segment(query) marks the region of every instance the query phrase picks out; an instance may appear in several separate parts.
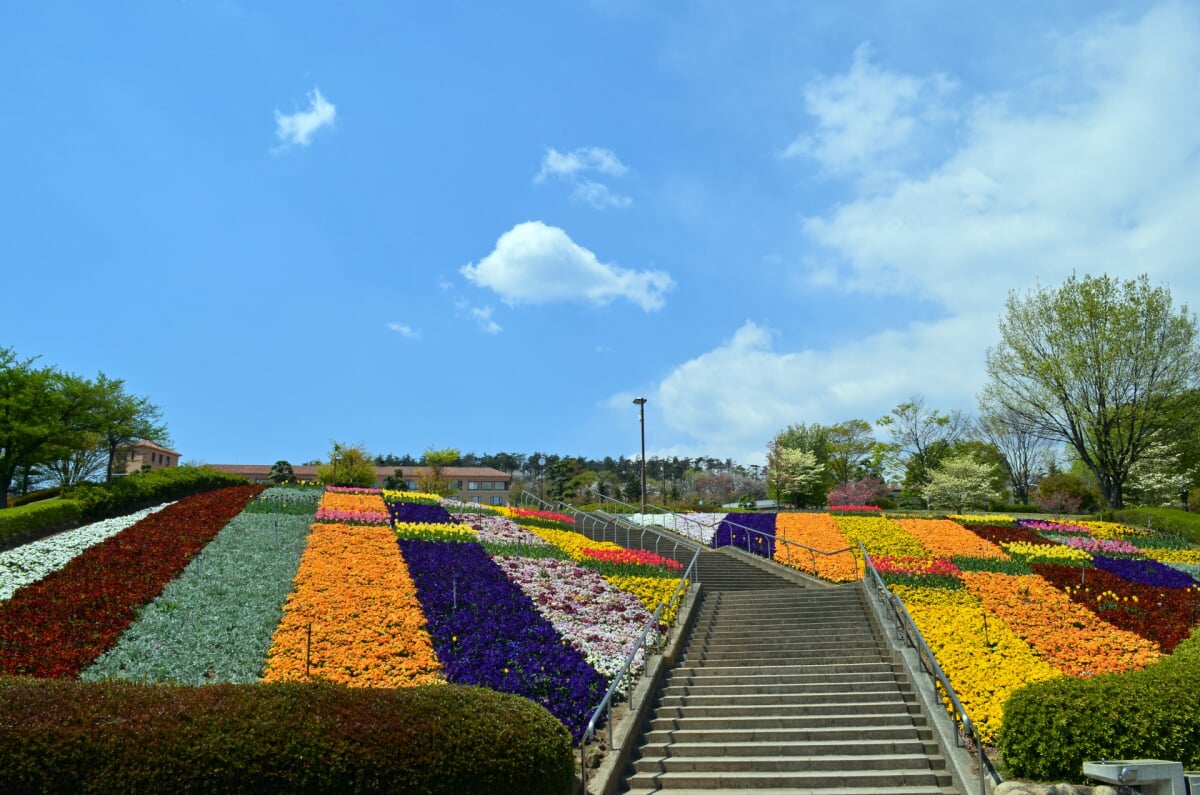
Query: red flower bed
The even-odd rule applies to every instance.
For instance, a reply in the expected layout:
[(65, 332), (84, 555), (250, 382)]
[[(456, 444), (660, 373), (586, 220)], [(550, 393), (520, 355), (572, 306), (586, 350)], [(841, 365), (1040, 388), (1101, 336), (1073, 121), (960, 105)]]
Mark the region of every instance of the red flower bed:
[(682, 564), (672, 559), (647, 550), (583, 548), (580, 553), (586, 557), (602, 562), (620, 565), (634, 565), (661, 566), (673, 571), (683, 570)]
[(46, 678), (72, 678), (108, 648), (133, 621), (137, 610), (154, 599), (249, 501), (266, 487), (248, 485), (231, 487), (191, 496), (147, 517), (105, 541), (85, 551), (61, 569), (15, 593), (12, 598), (0, 605), (0, 672)]
[(1164, 653), (1170, 654), (1178, 644), (1189, 637), (1196, 617), (1198, 594), (1194, 589), (1165, 588), (1133, 583), (1107, 571), (1088, 567), (1081, 582), (1081, 568), (1056, 564), (1033, 564), (1034, 571), (1069, 595), (1073, 601), (1085, 606), (1106, 622), (1159, 644)]
[(1008, 525), (967, 525), (968, 529), (980, 537), (997, 545), (1004, 543), (1022, 542), (1039, 545), (1053, 546), (1054, 544), (1026, 528)]

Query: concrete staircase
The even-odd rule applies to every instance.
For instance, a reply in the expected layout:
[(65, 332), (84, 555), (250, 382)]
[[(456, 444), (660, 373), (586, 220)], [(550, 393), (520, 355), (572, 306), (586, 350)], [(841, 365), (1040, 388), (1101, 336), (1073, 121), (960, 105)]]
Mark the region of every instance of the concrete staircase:
[(765, 590), (748, 590), (734, 572), (732, 585), (713, 591), (718, 582), (702, 575), (705, 595), (683, 658), (668, 677), (625, 785), (630, 794), (661, 793), (718, 795), (739, 792), (842, 795), (943, 795), (956, 792), (942, 756), (901, 665), (894, 661), (886, 640), (878, 635), (859, 585), (806, 589), (791, 583)]

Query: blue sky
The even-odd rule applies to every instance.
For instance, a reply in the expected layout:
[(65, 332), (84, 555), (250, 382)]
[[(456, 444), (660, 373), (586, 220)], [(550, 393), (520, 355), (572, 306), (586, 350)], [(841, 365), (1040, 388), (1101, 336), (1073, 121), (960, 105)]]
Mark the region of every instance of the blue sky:
[(3, 271), (0, 343), (83, 376), (103, 371), (162, 407), (176, 448), (186, 459), (215, 463), (297, 462), (325, 455), (332, 439), (399, 455), (434, 448), (621, 457), (639, 452), (636, 395), (645, 395), (649, 455), (703, 455), (759, 464), (769, 438), (790, 423), (875, 419), (916, 393), (934, 408), (973, 410), (1008, 291), (1058, 285), (1073, 272), (1149, 276), (1191, 307), (1200, 306), (1200, 11), (1195, 3), (1085, 2), (708, 3), (566, 2), (542, 3), (58, 2), (8, 3), (0, 14), (0, 81), (6, 106), (0, 132), (0, 262)]

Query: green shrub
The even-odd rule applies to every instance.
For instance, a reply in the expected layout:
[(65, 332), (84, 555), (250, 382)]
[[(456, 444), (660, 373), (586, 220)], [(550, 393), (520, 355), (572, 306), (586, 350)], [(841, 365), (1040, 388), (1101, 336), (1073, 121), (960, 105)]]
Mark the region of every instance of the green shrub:
[(1081, 781), (1083, 762), (1104, 759), (1155, 758), (1182, 761), (1185, 769), (1200, 767), (1200, 629), (1169, 657), (1143, 670), (1084, 679), (1064, 677), (1027, 686), (1015, 692), (1006, 703), (998, 744), (1006, 767), (1014, 777), (1045, 781)]
[(42, 489), (14, 498), (10, 499), (10, 507), (17, 507), (53, 498), (59, 496), (64, 488), (60, 486), (56, 486), (50, 488)]
[(141, 509), (201, 492), (232, 485), (244, 485), (247, 481), (240, 476), (204, 467), (172, 467), (131, 474), (100, 484), (82, 484), (69, 490), (65, 495), (80, 503), (85, 520), (92, 521), (127, 514)]
[(52, 499), (0, 511), (0, 550), (6, 550), (52, 534), (59, 531), (77, 526), (81, 522), (82, 512), (80, 504), (74, 501), (62, 499)]
[(230, 793), (406, 793), (567, 795), (573, 788), (573, 755), (568, 731), (542, 707), (524, 698), (475, 687), (444, 685), (405, 689), (347, 688), (323, 684), (216, 685), (195, 687), (5, 678), (0, 683), (0, 792), (127, 793), (225, 792)]

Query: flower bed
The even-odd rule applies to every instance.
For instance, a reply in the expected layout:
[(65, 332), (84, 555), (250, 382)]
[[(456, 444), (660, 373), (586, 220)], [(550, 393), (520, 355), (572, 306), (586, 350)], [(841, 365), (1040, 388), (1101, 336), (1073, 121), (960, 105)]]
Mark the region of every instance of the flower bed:
[(1086, 521), (1082, 520), (1074, 523), (1088, 530), (1093, 537), (1110, 539), (1133, 536), (1138, 537), (1146, 536), (1150, 534), (1148, 530), (1121, 523), (1098, 521)]
[(991, 558), (1005, 560), (1010, 558), (999, 546), (971, 532), (956, 522), (945, 519), (896, 519), (895, 523), (908, 534), (918, 540), (923, 547), (934, 557), (954, 557)]
[(549, 542), (510, 519), (499, 515), (452, 513), (451, 517), (455, 522), (472, 526), (476, 531), (480, 543), (489, 544), (543, 546), (552, 546)]
[(452, 682), (485, 686), (498, 691), (520, 695), (542, 704), (568, 728), (576, 742), (585, 728), (588, 712), (601, 700), (608, 683), (564, 637), (533, 606), (532, 602), (501, 570), (478, 544), (400, 539), (399, 544), (411, 572), (445, 676)]
[[(639, 599), (648, 611), (655, 611), (660, 604), (666, 604), (679, 587), (679, 580), (660, 577), (649, 577), (616, 575), (604, 578), (616, 587), (631, 593)], [(677, 602), (673, 605), (667, 604), (659, 618), (664, 629), (673, 624), (679, 606)], [(689, 586), (689, 581), (685, 580), (683, 586), (684, 592)]]
[(1049, 542), (1041, 544), (1020, 541), (1001, 543), (1002, 548), (1012, 556), (1031, 564), (1038, 563), (1063, 563), (1081, 566), (1092, 560), (1092, 556), (1086, 551)]
[(989, 615), (978, 598), (966, 590), (952, 590), (897, 585), (892, 590), (902, 600), (972, 719), (977, 725), (984, 743), (994, 745), (1002, 723), (1004, 703), (1011, 694), (1028, 683), (1050, 679), (1061, 675), (1060, 671), (1037, 654), (998, 617)]
[(469, 525), (462, 524), (440, 523), (396, 522), (393, 529), (398, 538), (421, 539), (431, 541), (475, 541), (478, 537), (477, 532)]
[(1017, 635), (1025, 640), (1045, 659), (1064, 673), (1073, 676), (1088, 676), (1143, 668), (1161, 657), (1157, 644), (1104, 622), (1087, 609), (1073, 602), (1068, 596), (1038, 575), (1013, 576), (988, 572), (963, 572), (962, 578), (968, 590), (979, 598), (984, 607), (1002, 619)]
[(663, 527), (686, 537), (697, 541), (706, 546), (712, 546), (714, 538), (718, 528), (727, 515), (726, 513), (707, 513), (698, 512), (685, 514), (675, 514), (652, 517), (656, 523)]
[(324, 494), (316, 514), (316, 520), (341, 524), (385, 525), (390, 523), (390, 517), (386, 506), (378, 491), (342, 488), (334, 491), (331, 487)]
[(234, 517), (139, 616), (114, 645), (82, 673), (82, 679), (118, 678), (139, 681), (201, 685), (221, 682), (248, 683), (259, 681), (274, 632), (280, 620), (285, 599), (291, 590), (316, 503), (310, 503), (308, 516), (246, 512)]
[(125, 516), (104, 520), (64, 532), (0, 553), (0, 602), (8, 599), (21, 588), (36, 582), (64, 566), (71, 560), (85, 550), (121, 532), (146, 517), (166, 507), (169, 502)]
[(839, 516), (834, 519), (849, 541), (854, 545), (862, 543), (870, 556), (885, 555), (896, 557), (924, 557), (928, 555), (927, 550), (914, 538), (893, 521), (884, 517), (850, 516)]
[(454, 521), (448, 511), (442, 505), (432, 505), (423, 503), (391, 502), (387, 506), (393, 523), (420, 523), (424, 524), (437, 523), (450, 523)]
[(667, 577), (676, 576), (683, 571), (684, 565), (673, 559), (664, 557), (652, 551), (587, 547), (583, 547), (579, 549), (582, 557), (604, 575), (651, 576)]
[(1093, 562), (1096, 567), (1116, 575), (1128, 581), (1163, 588), (1188, 588), (1197, 585), (1197, 581), (1187, 574), (1178, 570), (1153, 560), (1136, 560), (1098, 556), (1094, 557)]
[(893, 585), (900, 585), (947, 588), (954, 589), (962, 587), (961, 572), (948, 558), (921, 558), (880, 556), (872, 559), (873, 565), (889, 588)]
[(48, 678), (73, 678), (109, 647), (134, 619), (137, 610), (154, 598), (187, 564), (263, 487), (246, 485), (229, 487), (187, 497), (144, 518), (122, 532), (82, 552), (63, 567), (17, 592), (0, 606), (0, 672)]
[(295, 584), (273, 638), (264, 675), (265, 681), (292, 681), (317, 678), (351, 686), (398, 687), (436, 683), (443, 681), (414, 585), (390, 527), (314, 523), (295, 578)]
[[(632, 646), (652, 616), (637, 597), (612, 585), (598, 573), (569, 560), (537, 559), (505, 556), (492, 558), (503, 572), (529, 597), (540, 614), (548, 620), (560, 634), (579, 649), (592, 667), (609, 680), (616, 676)], [(646, 663), (639, 651), (631, 672), (636, 675)]]
[(1063, 536), (1059, 542), (1066, 546), (1077, 549), (1081, 549), (1094, 555), (1098, 553), (1108, 555), (1116, 554), (1129, 555), (1141, 555), (1142, 551), (1129, 542), (1122, 539), (1104, 539), (1087, 536)]
[(1053, 542), (1048, 541), (1029, 529), (1010, 525), (977, 525), (973, 524), (966, 526), (972, 533), (996, 545), (1018, 542), (1028, 544), (1050, 546)]
[(380, 493), (386, 502), (395, 502), (420, 503), (434, 505), (442, 505), (443, 499), (438, 495), (426, 492), (391, 490), (385, 489)]
[(773, 558), (775, 553), (775, 514), (765, 513), (729, 513), (718, 527), (711, 544), (715, 548), (730, 546), (767, 558)]
[(883, 510), (879, 506), (869, 505), (831, 505), (826, 509), (832, 513), (879, 513)]
[(1034, 571), (1065, 593), (1076, 603), (1084, 606), (1106, 622), (1157, 643), (1164, 652), (1169, 653), (1190, 635), (1196, 616), (1200, 593), (1195, 589), (1161, 588), (1131, 582), (1101, 569), (1089, 569), (1083, 579), (1078, 568), (1048, 564), (1037, 564)]
[[(797, 513), (778, 513), (776, 520), (776, 537), (780, 540), (802, 545), (827, 552), (844, 549), (852, 546), (831, 515), (824, 513)], [(832, 555), (810, 554), (807, 550), (792, 548), (788, 543), (777, 543), (774, 558), (777, 562), (833, 582), (850, 582), (859, 578), (861, 569), (858, 564), (859, 554), (857, 548), (852, 547), (852, 551)], [(814, 557), (816, 569), (812, 570)]]

